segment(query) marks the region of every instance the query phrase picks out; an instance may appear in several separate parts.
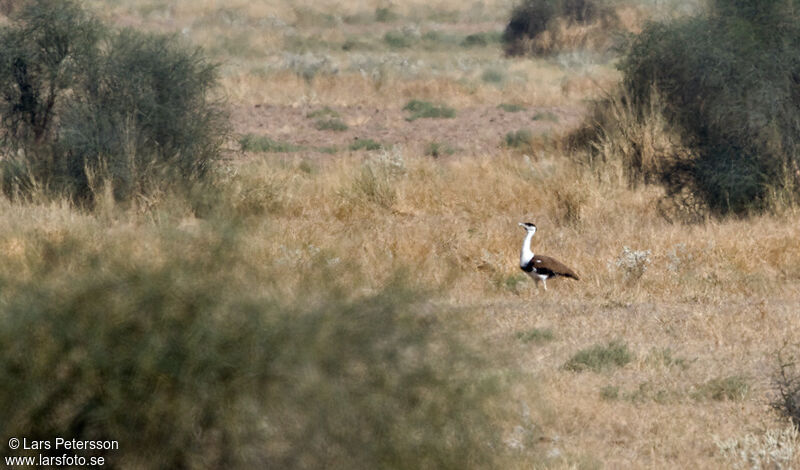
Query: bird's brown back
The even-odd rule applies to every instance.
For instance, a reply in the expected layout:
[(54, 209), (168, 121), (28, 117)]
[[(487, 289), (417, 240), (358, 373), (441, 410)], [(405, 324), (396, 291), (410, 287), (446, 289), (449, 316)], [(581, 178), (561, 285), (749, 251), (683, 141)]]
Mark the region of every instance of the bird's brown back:
[(580, 280), (579, 276), (570, 268), (561, 262), (548, 256), (540, 255), (536, 255), (532, 260), (532, 265), (535, 269), (540, 270), (538, 269), (548, 270), (558, 275), (572, 278), (576, 280)]

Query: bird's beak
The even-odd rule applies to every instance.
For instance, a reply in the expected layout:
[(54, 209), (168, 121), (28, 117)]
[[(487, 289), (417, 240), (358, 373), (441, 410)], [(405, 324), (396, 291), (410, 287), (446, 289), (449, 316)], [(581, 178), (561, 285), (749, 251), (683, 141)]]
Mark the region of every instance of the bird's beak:
[(522, 223), (518, 223), (519, 226), (524, 227), (526, 226)]

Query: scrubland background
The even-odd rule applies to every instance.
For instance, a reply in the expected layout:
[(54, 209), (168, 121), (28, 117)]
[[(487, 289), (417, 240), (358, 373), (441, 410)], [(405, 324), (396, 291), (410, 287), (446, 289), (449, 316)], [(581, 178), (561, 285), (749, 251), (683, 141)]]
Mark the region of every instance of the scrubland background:
[[(151, 1), (88, 1), (84, 4), (106, 24), (180, 36), (220, 64), (218, 98), (223, 98), (232, 125), (208, 195), (185, 197), (166, 189), (121, 202), (99, 184), (92, 208), (43, 194), (0, 200), (0, 279), (4, 344), (11, 352), (3, 369), (6, 433), (47, 436), (52, 431), (133, 442), (150, 449), (151, 458), (134, 450), (108, 458), (124, 469), (164, 462), (197, 468), (262, 463), (294, 468), (712, 468), (774, 464), (787, 468), (798, 466), (796, 431), (772, 408), (780, 351), (790, 355), (800, 324), (800, 214), (792, 203), (761, 213), (720, 215), (669, 201), (661, 185), (630, 182), (624, 160), (606, 148), (602, 163), (590, 150), (567, 143), (591, 112), (593, 101), (609, 97), (621, 79), (613, 46), (615, 35), (564, 27), (546, 55), (505, 56), (501, 38), (515, 2), (505, 1)], [(537, 223), (533, 251), (556, 257), (580, 273), (581, 281), (556, 280), (540, 291), (517, 267), (523, 220)], [(701, 2), (630, 1), (613, 3), (622, 35), (639, 33), (648, 21), (682, 18), (705, 10)]]

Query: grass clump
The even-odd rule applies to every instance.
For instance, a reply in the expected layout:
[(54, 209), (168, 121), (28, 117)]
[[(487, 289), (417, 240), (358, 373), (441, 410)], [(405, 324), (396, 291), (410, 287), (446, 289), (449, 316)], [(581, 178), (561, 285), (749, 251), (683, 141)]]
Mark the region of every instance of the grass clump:
[(369, 151), (381, 150), (384, 146), (380, 143), (372, 139), (366, 138), (368, 139), (359, 139), (352, 143), (349, 148), (352, 151), (364, 150)]
[(275, 153), (288, 153), (297, 151), (302, 149), (302, 147), (289, 143), (274, 140), (266, 136), (251, 134), (245, 134), (239, 138), (239, 143), (243, 151), (250, 152)]
[(504, 112), (513, 113), (524, 111), (526, 108), (523, 106), (518, 104), (508, 103), (502, 103), (498, 105), (498, 108), (504, 111)]
[(217, 67), (206, 60), (201, 51), (185, 44), (178, 37), (147, 34), (127, 29), (108, 30), (73, 1), (33, 0), (24, 4), (0, 32), (0, 112), (4, 137), (1, 144), (10, 156), (2, 161), (2, 183), (5, 193), (29, 193), (32, 187), (42, 188), (49, 194), (66, 194), (75, 200), (91, 202), (94, 196), (92, 187), (102, 180), (112, 188), (116, 199), (123, 200), (169, 187), (188, 186), (205, 176), (211, 166), (220, 156), (229, 126), (221, 105), (212, 96), (217, 83)]
[(604, 400), (608, 401), (612, 401), (616, 400), (620, 398), (620, 386), (607, 385), (600, 389), (600, 397)]
[(399, 15), (390, 7), (377, 7), (375, 11), (375, 21), (377, 22), (388, 23), (393, 22), (399, 19)]
[(696, 399), (709, 399), (717, 401), (729, 400), (730, 401), (739, 401), (744, 399), (750, 391), (750, 387), (749, 380), (745, 377), (738, 375), (714, 378), (699, 386), (692, 396)]
[(390, 48), (397, 49), (404, 49), (409, 48), (417, 44), (419, 40), (419, 37), (406, 31), (390, 31), (384, 34), (383, 40)]
[(327, 106), (326, 107), (316, 110), (307, 114), (306, 117), (310, 119), (327, 119), (338, 118), (341, 116), (337, 111)]
[(461, 46), (466, 48), (479, 47), (484, 47), (501, 42), (502, 34), (498, 32), (481, 32), (467, 35), (461, 43)]
[(501, 84), (506, 80), (506, 75), (504, 71), (493, 68), (486, 68), (481, 75), (481, 80), (486, 83)]
[(555, 336), (552, 330), (547, 328), (534, 328), (529, 330), (517, 332), (516, 335), (517, 339), (525, 343), (542, 344), (554, 340)]
[(338, 132), (342, 132), (348, 130), (349, 126), (345, 122), (338, 118), (333, 117), (335, 118), (319, 119), (315, 121), (315, 129), (323, 131), (328, 130)]
[(425, 149), (425, 155), (437, 158), (454, 154), (457, 150), (449, 144), (436, 141), (433, 141), (428, 143)]
[(422, 118), (454, 118), (456, 113), (454, 109), (442, 104), (435, 104), (430, 102), (419, 100), (410, 100), (403, 109), (412, 113), (407, 119), (407, 121), (413, 121)]
[(718, 214), (741, 214), (794, 204), (800, 199), (800, 126), (800, 96), (797, 92), (796, 78), (800, 72), (796, 51), (800, 44), (800, 17), (795, 2), (765, 2), (754, 0), (717, 0), (711, 3), (710, 14), (665, 24), (651, 24), (634, 40), (620, 66), (624, 76), (623, 84), (637, 118), (642, 119), (652, 107), (653, 90), (657, 90), (662, 104), (658, 107), (669, 124), (677, 130), (682, 143), (691, 152), (663, 161), (658, 177), (671, 196), (691, 192)]
[(534, 121), (546, 121), (556, 123), (559, 121), (558, 115), (550, 111), (546, 111), (542, 112), (538, 112), (533, 115), (531, 119)]
[(580, 351), (567, 361), (564, 367), (567, 370), (578, 372), (588, 370), (599, 372), (626, 365), (633, 360), (633, 354), (628, 350), (627, 345), (619, 341), (612, 341), (605, 345), (596, 345)]
[(527, 129), (520, 129), (520, 130), (508, 132), (505, 137), (505, 146), (512, 149), (525, 150), (531, 148), (533, 141), (533, 135), (531, 131)]

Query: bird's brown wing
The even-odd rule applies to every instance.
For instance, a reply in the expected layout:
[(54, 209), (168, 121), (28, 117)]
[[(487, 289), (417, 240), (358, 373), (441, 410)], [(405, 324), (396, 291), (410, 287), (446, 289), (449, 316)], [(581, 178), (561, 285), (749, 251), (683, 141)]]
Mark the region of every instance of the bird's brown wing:
[(532, 260), (532, 267), (537, 270), (550, 271), (557, 275), (568, 277), (578, 280), (581, 278), (571, 269), (564, 264), (557, 260), (548, 256), (536, 255)]

